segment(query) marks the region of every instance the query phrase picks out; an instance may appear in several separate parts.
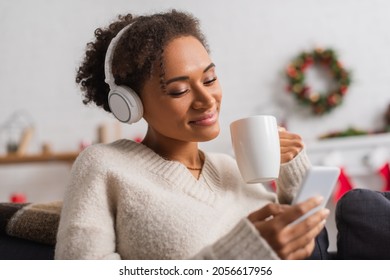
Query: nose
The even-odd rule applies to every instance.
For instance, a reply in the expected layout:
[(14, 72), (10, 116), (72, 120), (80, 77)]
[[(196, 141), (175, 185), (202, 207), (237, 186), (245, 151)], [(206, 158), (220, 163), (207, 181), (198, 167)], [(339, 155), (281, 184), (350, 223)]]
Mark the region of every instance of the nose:
[(211, 108), (215, 105), (216, 101), (215, 93), (212, 92), (209, 88), (202, 86), (200, 86), (193, 90), (194, 94), (193, 108), (197, 110), (203, 109), (207, 109)]

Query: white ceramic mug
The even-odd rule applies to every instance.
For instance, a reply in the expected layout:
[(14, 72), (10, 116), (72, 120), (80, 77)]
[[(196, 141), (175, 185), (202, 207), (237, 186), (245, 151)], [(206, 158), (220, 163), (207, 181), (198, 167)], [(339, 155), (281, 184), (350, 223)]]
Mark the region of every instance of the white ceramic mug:
[(280, 145), (278, 129), (276, 118), (270, 115), (259, 115), (236, 120), (230, 124), (231, 138), (234, 152), (241, 175), (246, 183), (255, 183), (271, 181), (278, 178), (280, 166)]

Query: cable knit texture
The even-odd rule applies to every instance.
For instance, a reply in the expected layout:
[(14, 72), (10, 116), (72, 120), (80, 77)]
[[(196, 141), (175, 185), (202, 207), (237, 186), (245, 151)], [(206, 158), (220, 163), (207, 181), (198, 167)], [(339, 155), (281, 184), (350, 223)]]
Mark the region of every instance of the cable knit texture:
[(290, 204), (297, 192), (303, 178), (306, 172), (311, 166), (311, 164), (307, 156), (304, 148), (293, 160), (288, 163), (282, 164), (280, 170), (279, 178), (276, 180), (277, 184), (277, 191), (280, 204), (281, 203)]
[[(179, 162), (164, 159), (142, 144), (123, 139), (110, 144), (97, 144), (89, 147), (80, 154), (72, 168), (70, 181), (65, 194), (57, 238), (55, 257), (59, 259), (244, 259), (278, 259), (277, 255), (247, 219), (247, 215), (269, 203), (277, 201), (277, 196), (260, 184), (247, 185), (242, 180), (234, 159), (225, 154), (205, 153), (205, 162), (198, 180)], [(300, 163), (306, 161), (302, 153), (297, 156), (301, 158), (282, 167), (281, 176), (295, 177), (303, 174), (307, 165)], [(297, 187), (284, 185), (277, 195), (288, 198)], [(284, 182), (294, 182), (299, 180), (291, 178), (280, 178)]]

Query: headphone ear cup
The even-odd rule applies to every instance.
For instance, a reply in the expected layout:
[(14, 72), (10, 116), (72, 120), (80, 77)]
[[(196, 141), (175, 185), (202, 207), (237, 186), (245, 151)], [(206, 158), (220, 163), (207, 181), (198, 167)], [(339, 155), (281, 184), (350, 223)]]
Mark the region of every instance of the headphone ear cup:
[(141, 100), (135, 91), (128, 87), (124, 86), (114, 86), (110, 91), (108, 97), (108, 101), (110, 109), (114, 116), (121, 122), (130, 124), (134, 123), (138, 121), (142, 118), (143, 114), (143, 106)]

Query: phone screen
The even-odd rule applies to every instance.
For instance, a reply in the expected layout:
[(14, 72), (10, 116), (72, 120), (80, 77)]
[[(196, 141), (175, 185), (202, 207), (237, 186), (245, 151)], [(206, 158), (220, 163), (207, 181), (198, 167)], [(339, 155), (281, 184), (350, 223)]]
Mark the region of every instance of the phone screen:
[(292, 204), (296, 204), (304, 201), (312, 197), (318, 196), (322, 196), (323, 198), (321, 205), (311, 210), (307, 213), (291, 223), (292, 224), (298, 223), (317, 211), (325, 207), (333, 191), (339, 177), (340, 172), (340, 168), (336, 167), (322, 166), (312, 166), (306, 173), (304, 178), (303, 178), (301, 186), (297, 194), (292, 203)]

